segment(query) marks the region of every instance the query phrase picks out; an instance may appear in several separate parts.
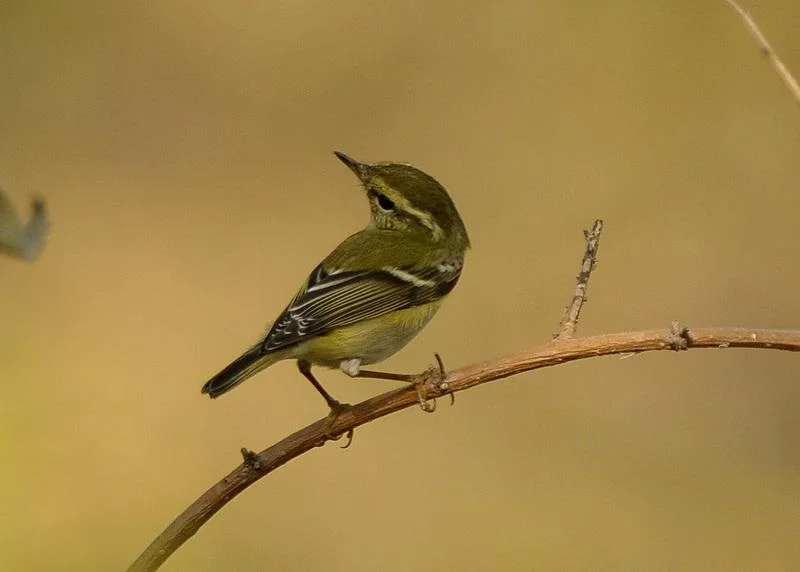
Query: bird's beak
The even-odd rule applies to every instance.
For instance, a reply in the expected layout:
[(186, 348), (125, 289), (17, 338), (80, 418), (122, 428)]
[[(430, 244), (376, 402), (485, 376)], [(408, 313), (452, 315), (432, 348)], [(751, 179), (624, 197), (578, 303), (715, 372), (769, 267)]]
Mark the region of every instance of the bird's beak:
[(334, 151), (334, 154), (361, 180), (363, 180), (367, 173), (368, 165), (360, 162), (339, 151)]

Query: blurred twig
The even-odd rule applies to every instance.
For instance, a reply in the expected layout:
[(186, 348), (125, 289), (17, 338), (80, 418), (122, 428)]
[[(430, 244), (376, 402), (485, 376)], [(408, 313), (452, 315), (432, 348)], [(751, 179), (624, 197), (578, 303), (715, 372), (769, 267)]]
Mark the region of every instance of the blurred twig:
[(800, 104), (800, 86), (783, 62), (775, 52), (762, 32), (748, 12), (743, 8), (734, 0), (725, 0), (728, 5), (736, 12), (758, 45), (761, 52), (769, 61), (790, 92), (797, 104)]
[[(762, 330), (735, 328), (711, 328), (689, 329), (674, 322), (670, 328), (575, 338), (565, 335), (533, 349), (497, 358), (451, 371), (444, 377), (431, 375), (421, 381), (426, 398), (435, 398), (522, 373), (571, 361), (613, 354), (628, 354), (663, 350), (678, 351), (699, 348), (749, 348), (800, 351), (800, 331)], [(243, 449), (244, 462), (208, 490), (171, 523), (147, 548), (131, 566), (127, 572), (153, 572), (207, 521), (237, 495), (261, 478), (293, 459), (331, 439), (331, 435), (342, 435), (355, 428), (390, 414), (420, 404), (419, 386), (413, 384), (382, 394), (355, 405), (340, 414), (332, 424), (328, 417), (319, 420), (258, 453)], [(587, 249), (577, 291), (569, 308), (576, 305), (575, 298), (580, 297), (574, 316), (576, 324), (592, 265), (586, 266), (587, 258), (593, 260), (602, 224), (595, 223), (594, 247), (590, 239), (593, 233), (587, 233)]]
[(49, 225), (46, 206), (43, 200), (38, 198), (33, 200), (31, 208), (32, 214), (28, 222), (24, 224), (18, 215), (11, 202), (4, 192), (0, 188), (0, 252), (29, 261), (35, 260), (43, 249), (46, 242)]

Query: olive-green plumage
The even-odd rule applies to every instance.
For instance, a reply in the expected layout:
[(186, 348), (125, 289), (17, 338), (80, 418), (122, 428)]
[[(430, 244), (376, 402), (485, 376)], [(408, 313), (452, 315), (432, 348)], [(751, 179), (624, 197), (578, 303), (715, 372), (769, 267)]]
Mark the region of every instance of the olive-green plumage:
[(206, 383), (201, 391), (215, 398), (263, 369), (283, 359), (297, 359), (301, 370), (323, 394), (330, 405), (335, 403), (310, 375), (310, 364), (339, 368), (351, 375), (357, 375), (362, 364), (379, 362), (400, 350), (427, 324), (459, 279), (469, 241), (463, 222), (446, 190), (433, 178), (410, 165), (391, 163), (365, 164), (336, 151), (337, 157), (345, 163), (361, 181), (370, 205), (372, 219), (364, 229), (346, 239), (313, 270), (296, 295), (259, 342)]

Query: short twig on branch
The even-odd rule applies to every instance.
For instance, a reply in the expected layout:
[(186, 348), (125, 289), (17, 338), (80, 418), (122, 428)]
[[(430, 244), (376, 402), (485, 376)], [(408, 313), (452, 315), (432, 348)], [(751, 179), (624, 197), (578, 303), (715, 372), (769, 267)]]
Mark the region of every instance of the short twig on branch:
[(574, 336), (582, 307), (585, 302), (589, 279), (596, 263), (600, 237), (603, 227), (603, 220), (597, 219), (590, 230), (584, 232), (586, 243), (586, 248), (577, 280), (575, 292), (571, 303), (565, 309), (560, 325), (560, 331), (553, 337), (557, 339), (568, 339)]
[[(565, 334), (539, 347), (450, 371), (444, 378), (432, 376), (424, 389), (425, 398), (435, 398), (521, 373), (573, 361), (605, 355), (637, 353), (660, 350), (676, 351), (698, 348), (752, 348), (800, 351), (800, 331), (756, 330), (736, 328), (690, 329), (674, 321), (670, 328), (578, 338)], [(244, 462), (208, 490), (171, 523), (147, 548), (131, 566), (128, 572), (153, 572), (219, 510), (246, 488), (284, 464), (331, 439), (331, 435), (343, 434), (369, 422), (420, 403), (419, 387), (414, 384), (377, 396), (355, 405), (340, 414), (331, 425), (329, 418), (321, 419), (258, 453), (246, 449), (242, 450)], [(595, 255), (602, 224), (599, 220), (587, 235), (587, 250), (575, 294), (562, 323), (561, 333), (565, 331), (564, 324), (571, 324), (569, 331), (574, 333)]]
[(800, 86), (783, 62), (775, 52), (762, 32), (748, 12), (734, 0), (725, 0), (728, 5), (736, 12), (758, 45), (761, 52), (766, 57), (790, 92), (796, 103), (800, 105)]

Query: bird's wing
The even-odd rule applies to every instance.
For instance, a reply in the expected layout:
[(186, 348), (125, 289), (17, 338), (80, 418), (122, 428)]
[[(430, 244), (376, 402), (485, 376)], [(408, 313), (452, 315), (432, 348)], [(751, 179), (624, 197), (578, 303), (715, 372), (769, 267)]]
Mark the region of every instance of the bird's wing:
[(458, 280), (461, 270), (461, 264), (444, 264), (424, 270), (388, 268), (380, 270), (347, 270), (327, 269), (321, 264), (312, 272), (303, 288), (274, 323), (263, 341), (262, 351), (266, 352), (292, 345), (310, 337), (399, 310), (435, 301), (450, 292)]

